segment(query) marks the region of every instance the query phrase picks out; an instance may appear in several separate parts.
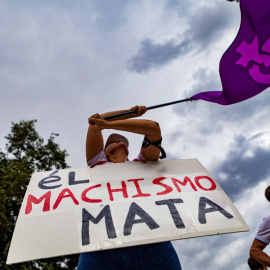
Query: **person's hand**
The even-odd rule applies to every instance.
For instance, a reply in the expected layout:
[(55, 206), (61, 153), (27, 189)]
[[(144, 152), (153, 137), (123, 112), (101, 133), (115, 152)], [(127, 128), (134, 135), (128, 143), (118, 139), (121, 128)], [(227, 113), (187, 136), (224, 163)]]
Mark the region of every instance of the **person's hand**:
[(96, 124), (97, 125), (102, 129), (106, 127), (108, 123), (109, 122), (105, 120), (97, 113), (88, 118), (88, 123), (93, 126), (94, 125)]
[(129, 110), (133, 111), (131, 110), (135, 110), (138, 112), (135, 113), (137, 117), (141, 116), (142, 115), (147, 111), (146, 106), (139, 106), (137, 105), (133, 107)]

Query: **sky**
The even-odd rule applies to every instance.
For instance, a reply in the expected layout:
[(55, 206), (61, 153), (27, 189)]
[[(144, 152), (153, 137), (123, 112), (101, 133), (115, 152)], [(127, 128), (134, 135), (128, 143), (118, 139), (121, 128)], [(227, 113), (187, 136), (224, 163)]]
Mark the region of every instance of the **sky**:
[[(0, 116), (1, 125), (0, 134), (0, 149), (4, 151), (6, 142), (5, 137), (10, 131), (12, 121), (37, 119), (36, 129), (47, 140), (52, 132), (60, 134), (55, 141), (70, 154), (67, 160), (70, 167), (85, 167), (85, 139), (88, 126), (87, 118), (96, 113), (129, 108), (135, 105), (149, 106), (186, 98), (202, 91), (222, 90), (219, 75), (219, 62), (222, 55), (229, 46), (238, 32), (240, 21), (239, 4), (220, 0), (132, 0), (128, 1), (118, 0), (107, 1), (103, 0), (82, 1), (62, 0), (33, 1), (19, 0), (1, 0), (0, 5), (0, 79), (1, 83)], [(224, 106), (202, 101), (193, 101), (149, 111), (143, 117), (159, 122), (162, 131), (163, 145), (169, 159), (197, 158), (209, 171), (231, 199), (250, 227), (249, 232), (189, 239), (173, 242), (180, 259), (183, 269), (226, 270), (230, 269), (243, 270), (248, 268), (246, 263), (252, 241), (263, 218), (269, 214), (269, 204), (264, 197), (264, 191), (270, 181), (270, 147), (269, 134), (270, 95), (269, 89), (251, 99), (234, 105)], [(140, 148), (143, 136), (121, 133), (127, 136), (132, 143), (130, 147), (130, 156), (135, 158)], [(109, 135), (109, 131), (104, 131), (104, 139)]]

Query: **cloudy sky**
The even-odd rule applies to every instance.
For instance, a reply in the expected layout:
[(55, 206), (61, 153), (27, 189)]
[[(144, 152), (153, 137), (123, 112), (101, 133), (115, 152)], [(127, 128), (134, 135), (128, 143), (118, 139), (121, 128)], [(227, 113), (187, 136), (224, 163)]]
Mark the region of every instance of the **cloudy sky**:
[[(85, 167), (85, 138), (88, 125), (87, 118), (94, 113), (120, 109), (126, 109), (138, 104), (149, 106), (181, 99), (189, 97), (198, 92), (210, 90), (222, 90), (218, 70), (221, 56), (233, 40), (238, 30), (240, 21), (239, 5), (222, 0), (129, 0), (95, 0), (89, 1), (75, 0), (48, 1), (2, 0), (0, 4), (0, 79), (1, 83), (0, 116), (1, 123), (0, 136), (0, 149), (4, 150), (6, 142), (4, 138), (10, 131), (12, 121), (37, 119), (37, 129), (42, 137), (47, 138), (53, 132), (61, 134), (56, 141), (69, 153), (68, 164), (73, 167)], [(268, 90), (247, 101), (229, 106), (222, 106), (202, 101), (190, 102), (149, 111), (145, 117), (159, 122), (163, 133), (163, 144), (169, 159), (196, 158), (208, 169), (232, 200), (250, 227), (250, 232), (175, 241), (174, 244), (184, 269), (226, 270), (231, 269), (243, 270), (248, 269), (246, 263), (250, 246), (258, 227), (264, 216), (269, 214), (269, 205), (264, 198), (264, 189), (270, 184), (270, 149), (269, 136), (270, 94)], [(127, 135), (133, 143), (130, 149), (131, 156), (136, 156), (142, 140), (141, 135)], [(104, 137), (108, 136), (109, 132), (104, 132)]]

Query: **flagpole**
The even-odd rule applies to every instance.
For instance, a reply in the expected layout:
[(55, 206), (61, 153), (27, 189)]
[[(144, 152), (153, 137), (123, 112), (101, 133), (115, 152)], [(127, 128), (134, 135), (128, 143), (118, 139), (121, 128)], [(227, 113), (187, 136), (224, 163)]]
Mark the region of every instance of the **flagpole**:
[[(152, 106), (146, 107), (147, 110), (150, 110), (162, 107), (171, 105), (184, 102), (196, 100), (192, 98), (187, 98), (185, 99), (179, 100), (171, 102), (161, 104)], [(123, 116), (135, 113), (138, 111), (136, 110), (131, 110), (133, 111), (129, 111), (121, 113), (118, 114), (105, 117), (103, 118), (106, 120), (107, 120)]]

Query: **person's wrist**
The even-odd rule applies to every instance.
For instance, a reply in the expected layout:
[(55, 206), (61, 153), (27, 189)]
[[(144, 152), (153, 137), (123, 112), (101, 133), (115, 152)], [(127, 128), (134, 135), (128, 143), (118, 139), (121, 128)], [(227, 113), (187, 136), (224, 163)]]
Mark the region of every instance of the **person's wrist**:
[(109, 129), (111, 127), (112, 123), (112, 121), (107, 121), (105, 120), (102, 126), (103, 129)]

